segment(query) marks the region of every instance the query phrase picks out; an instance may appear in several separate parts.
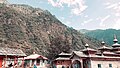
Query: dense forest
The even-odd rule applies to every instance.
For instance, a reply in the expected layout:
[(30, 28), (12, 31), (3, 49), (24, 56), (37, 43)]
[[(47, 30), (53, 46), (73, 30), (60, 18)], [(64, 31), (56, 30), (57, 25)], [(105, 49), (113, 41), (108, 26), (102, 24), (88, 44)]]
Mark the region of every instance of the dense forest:
[[(107, 44), (112, 45), (113, 43), (114, 35), (116, 35), (119, 42), (120, 44), (120, 30), (112, 29), (100, 30), (101, 29), (95, 30), (87, 30), (83, 29), (85, 30), (80, 30), (81, 32), (85, 34), (85, 35), (90, 37), (101, 41), (104, 40)], [(85, 32), (84, 33), (84, 31), (85, 31)]]

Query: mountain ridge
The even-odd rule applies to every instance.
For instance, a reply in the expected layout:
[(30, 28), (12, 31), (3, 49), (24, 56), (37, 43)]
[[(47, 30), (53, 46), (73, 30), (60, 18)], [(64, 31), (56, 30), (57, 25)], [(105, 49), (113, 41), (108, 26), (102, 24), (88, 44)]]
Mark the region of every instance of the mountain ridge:
[[(39, 54), (43, 55), (49, 58), (49, 59), (53, 59), (54, 57), (54, 56), (63, 51), (66, 52), (70, 52), (74, 50), (79, 50), (85, 48), (84, 44), (85, 45), (87, 42), (92, 48), (96, 48), (101, 46), (99, 41), (94, 40), (80, 33), (76, 30), (65, 25), (61, 22), (53, 15), (49, 12), (49, 11), (36, 8), (31, 7), (27, 5), (27, 6), (21, 5), (23, 6), (14, 4), (10, 5), (0, 4), (0, 23), (1, 21), (0, 28), (0, 46), (2, 47), (6, 47), (19, 48), (23, 50), (27, 55), (34, 53), (32, 52), (34, 51)], [(31, 8), (28, 8), (29, 7)]]
[[(103, 29), (99, 29), (95, 30), (89, 30), (91, 31), (87, 30), (86, 31), (88, 32), (82, 32), (81, 30), (79, 31), (83, 33), (87, 36), (88, 36), (92, 38), (94, 38), (101, 41), (104, 40), (107, 44), (112, 45), (113, 43), (114, 35), (116, 35), (118, 39), (119, 40), (120, 40), (120, 36), (119, 33), (120, 35), (120, 30), (113, 29), (109, 29), (101, 30)], [(120, 43), (120, 42), (119, 41), (119, 43)]]

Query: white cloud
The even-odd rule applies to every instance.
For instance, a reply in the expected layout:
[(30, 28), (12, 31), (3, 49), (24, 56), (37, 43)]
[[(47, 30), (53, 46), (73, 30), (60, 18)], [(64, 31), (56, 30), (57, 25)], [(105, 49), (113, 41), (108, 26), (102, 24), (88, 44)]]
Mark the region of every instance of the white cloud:
[(104, 21), (108, 19), (110, 16), (111, 15), (109, 15), (105, 16), (105, 17), (101, 19), (100, 26), (105, 26)]
[(120, 2), (118, 2), (114, 3), (106, 4), (107, 7), (105, 8), (112, 10), (114, 15), (116, 16), (120, 16)]
[(52, 0), (48, 0), (48, 2), (52, 4), (52, 6), (56, 7), (57, 6), (59, 5)]
[(116, 3), (114, 4), (107, 4), (109, 5), (105, 8), (111, 9), (112, 8), (116, 8), (118, 4)]
[(65, 18), (63, 17), (59, 17), (63, 20), (65, 20)]
[(113, 27), (115, 29), (120, 29), (120, 19), (117, 19), (115, 20), (116, 22)]
[(88, 15), (83, 16), (86, 18), (88, 18)]
[(73, 22), (68, 21), (67, 20), (65, 24), (68, 25), (72, 23)]
[(86, 24), (94, 20), (92, 19), (88, 19), (90, 20), (87, 20), (80, 24), (84, 26)]
[(52, 0), (48, 0), (49, 3), (53, 5), (51, 6), (58, 7), (63, 7), (63, 4), (67, 4), (69, 8), (70, 6), (71, 9), (71, 13), (76, 15), (80, 15), (87, 7), (85, 4), (85, 1), (83, 0), (58, 0), (56, 1)]
[(103, 4), (105, 5), (110, 5), (110, 2), (106, 2), (106, 3)]
[(102, 20), (101, 18), (101, 22), (103, 22), (111, 16), (109, 15), (105, 16)]

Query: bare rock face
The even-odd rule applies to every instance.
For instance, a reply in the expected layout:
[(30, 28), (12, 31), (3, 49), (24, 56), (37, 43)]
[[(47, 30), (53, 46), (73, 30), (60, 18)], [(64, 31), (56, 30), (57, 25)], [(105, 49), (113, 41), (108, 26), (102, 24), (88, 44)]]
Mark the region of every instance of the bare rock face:
[(0, 7), (0, 46), (16, 48), (21, 48), (26, 54), (30, 54), (33, 53), (34, 50), (35, 52), (48, 57), (48, 58), (53, 59), (55, 55), (63, 51), (66, 52), (70, 52), (73, 50), (79, 50), (83, 48), (84, 48), (85, 43), (88, 43), (90, 46), (91, 47), (95, 48), (100, 46), (100, 43), (90, 38), (85, 36), (72, 28), (70, 28), (60, 22), (56, 17), (46, 10), (42, 10), (38, 8), (33, 8), (29, 6), (25, 5), (11, 5), (7, 6), (3, 4), (1, 4)]

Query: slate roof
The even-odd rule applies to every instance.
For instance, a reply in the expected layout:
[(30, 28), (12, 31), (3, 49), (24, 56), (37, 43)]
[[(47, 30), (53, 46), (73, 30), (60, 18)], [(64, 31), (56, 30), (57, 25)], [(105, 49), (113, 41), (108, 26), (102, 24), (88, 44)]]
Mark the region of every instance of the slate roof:
[(0, 56), (7, 56), (5, 55), (10, 56), (20, 56), (18, 57), (22, 56), (26, 56), (26, 54), (20, 49), (8, 48), (0, 47)]

